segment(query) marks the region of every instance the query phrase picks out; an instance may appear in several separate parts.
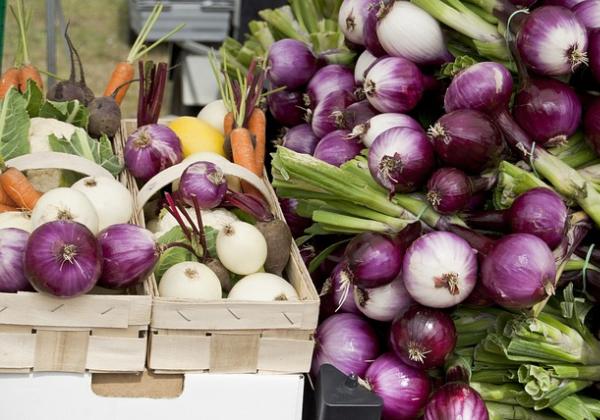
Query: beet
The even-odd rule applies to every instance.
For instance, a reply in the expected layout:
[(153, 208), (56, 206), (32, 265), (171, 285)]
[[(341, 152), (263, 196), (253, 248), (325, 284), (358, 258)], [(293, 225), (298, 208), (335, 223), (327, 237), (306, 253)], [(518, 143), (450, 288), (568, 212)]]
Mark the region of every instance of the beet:
[(88, 127), (88, 133), (93, 137), (97, 138), (104, 134), (111, 138), (114, 137), (120, 126), (121, 118), (121, 111), (119, 106), (113, 96), (107, 96), (96, 98), (90, 102), (89, 107), (90, 113)]
[(257, 222), (256, 227), (263, 235), (267, 243), (267, 258), (264, 267), (266, 272), (281, 276), (290, 258), (290, 249), (293, 239), (291, 232), (288, 226), (283, 220), (276, 219), (268, 222)]

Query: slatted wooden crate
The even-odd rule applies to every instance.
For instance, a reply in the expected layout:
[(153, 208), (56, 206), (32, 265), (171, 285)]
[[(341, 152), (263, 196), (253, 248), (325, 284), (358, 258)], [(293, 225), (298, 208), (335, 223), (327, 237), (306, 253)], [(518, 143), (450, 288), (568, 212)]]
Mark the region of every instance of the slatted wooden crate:
[[(153, 299), (148, 367), (158, 373), (204, 372), (235, 373), (300, 373), (309, 371), (314, 347), (313, 337), (318, 318), (319, 298), (298, 249), (294, 243), (285, 276), (295, 287), (300, 297), (300, 301), (272, 302), (230, 301), (226, 300), (204, 302), (191, 300), (166, 298), (159, 297), (154, 277), (152, 281)], [(278, 218), (283, 218), (275, 193), (267, 182), (269, 194), (267, 198), (272, 209)], [(136, 128), (135, 120), (124, 120), (122, 124), (122, 141)], [(136, 195), (136, 184), (129, 187)]]
[[(36, 292), (0, 293), (0, 372), (54, 371), (59, 372), (140, 372), (144, 370), (147, 350), (147, 334), (151, 312), (151, 283), (149, 279), (121, 295), (91, 294), (69, 299), (62, 299)], [(122, 183), (128, 184), (127, 174), (123, 174), (121, 178)], [(139, 222), (134, 215), (133, 223)]]

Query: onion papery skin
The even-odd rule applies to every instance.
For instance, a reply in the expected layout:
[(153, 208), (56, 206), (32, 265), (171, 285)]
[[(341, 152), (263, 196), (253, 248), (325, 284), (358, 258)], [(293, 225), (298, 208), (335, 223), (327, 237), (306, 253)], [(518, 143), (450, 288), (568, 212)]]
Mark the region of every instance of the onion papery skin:
[(369, 367), (365, 375), (365, 380), (373, 392), (382, 398), (383, 402), (382, 420), (411, 420), (417, 418), (419, 414), (427, 402), (431, 387), (430, 380), (425, 372), (405, 364), (392, 353), (385, 353), (377, 358)]
[(426, 181), (434, 166), (434, 148), (423, 131), (419, 131), (408, 128), (400, 128), (396, 127), (388, 130), (378, 136), (370, 147), (368, 155), (368, 163), (371, 174), (378, 183), (392, 194), (398, 192), (414, 192)]
[(270, 81), (277, 86), (285, 86), (289, 90), (296, 90), (304, 86), (312, 77), (317, 70), (317, 59), (308, 47), (302, 42), (292, 39), (282, 39), (272, 44), (269, 50), (267, 66), (267, 74)]
[(227, 191), (227, 182), (224, 174), (220, 167), (210, 162), (204, 162), (200, 161), (190, 165), (185, 169), (180, 178), (179, 188), (179, 192), (185, 203), (192, 207), (197, 203), (201, 209), (211, 209), (220, 205)]
[(311, 369), (311, 373), (316, 376), (321, 365), (326, 363), (331, 364), (347, 375), (354, 374), (363, 377), (372, 361), (380, 354), (379, 342), (376, 333), (368, 321), (358, 315), (346, 313), (332, 315), (318, 326), (315, 335), (315, 352)]
[(160, 254), (151, 232), (139, 226), (128, 224), (118, 224), (108, 227), (99, 233), (98, 240), (102, 253), (102, 274), (98, 282), (100, 286), (113, 289), (123, 289), (136, 285), (145, 279), (152, 271), (159, 258)]
[(267, 100), (269, 111), (275, 120), (284, 126), (289, 127), (293, 127), (303, 123), (305, 118), (305, 105), (302, 93), (293, 91), (283, 90), (268, 95)]
[(516, 95), (513, 110), (513, 115), (515, 120), (537, 145), (555, 145), (565, 142), (567, 138), (575, 133), (581, 121), (582, 107), (576, 92), (568, 85), (557, 80), (548, 78), (549, 79), (530, 79), (527, 85)]
[(537, 74), (549, 76), (559, 76), (571, 74), (578, 66), (587, 62), (587, 53), (588, 41), (585, 27), (570, 10), (559, 6), (543, 6), (532, 11), (524, 22), (517, 36), (517, 47), (523, 62)]
[(166, 126), (158, 124), (149, 124), (141, 127), (134, 131), (128, 138), (125, 147), (124, 155), (125, 163), (129, 171), (133, 176), (142, 181), (146, 181), (166, 169), (181, 162), (183, 158), (183, 153), (181, 143), (175, 132)]
[(434, 209), (441, 214), (453, 214), (465, 208), (469, 201), (472, 195), (472, 186), (470, 180), (466, 174), (460, 170), (455, 168), (440, 168), (432, 174), (427, 184), (427, 199)]
[(424, 420), (452, 420), (456, 419), (485, 420), (489, 419), (488, 411), (484, 402), (480, 395), (467, 384), (458, 382), (453, 382), (444, 385), (435, 392), (426, 406)]
[(350, 138), (349, 137), (350, 132), (346, 130), (336, 130), (323, 137), (317, 145), (313, 154), (314, 157), (335, 166), (339, 167), (344, 163), (352, 159), (360, 153), (363, 147), (360, 142)]
[(453, 350), (456, 344), (456, 329), (450, 316), (441, 310), (429, 308), (418, 305), (415, 305), (392, 323), (390, 335), (390, 339), (394, 353), (405, 363), (416, 368), (427, 369), (442, 366), (448, 356)]
[(453, 306), (465, 300), (473, 290), (477, 281), (478, 267), (475, 252), (468, 243), (457, 235), (452, 233), (439, 231), (429, 233), (420, 237), (411, 244), (404, 257), (402, 271), (404, 285), (414, 300), (426, 306), (438, 308), (445, 308)]
[(308, 84), (307, 89), (307, 93), (309, 100), (310, 107), (314, 108), (331, 93), (342, 91), (353, 93), (356, 88), (353, 71), (347, 67), (336, 64), (332, 64), (321, 68), (314, 75)]
[(596, 0), (585, 0), (573, 6), (572, 10), (579, 21), (589, 30), (597, 29), (600, 28), (600, 1)]
[(396, 1), (380, 20), (377, 26), (377, 32), (378, 38), (385, 51), (391, 56), (402, 57), (419, 65), (438, 65), (453, 60), (452, 55), (448, 52), (440, 24), (429, 14), (417, 6), (409, 2)]
[(532, 189), (518, 196), (513, 203), (509, 211), (509, 217), (512, 233), (526, 233), (534, 235), (540, 238), (547, 244), (550, 249), (556, 248), (561, 242), (566, 234), (567, 224), (568, 210), (563, 200), (557, 193), (550, 189), (541, 187)]
[(334, 131), (343, 128), (343, 111), (357, 99), (350, 93), (345, 91), (337, 91), (329, 94), (317, 105), (312, 115), (311, 126), (315, 135), (321, 138)]
[(511, 309), (522, 309), (529, 308), (554, 293), (556, 269), (553, 255), (546, 243), (534, 235), (518, 233), (505, 236), (496, 243), (491, 251), (483, 261), (481, 272), (481, 280), (490, 298), (499, 305)]
[(390, 113), (394, 112), (399, 113), (407, 112), (413, 109), (421, 99), (424, 91), (424, 82), (422, 73), (416, 65), (406, 59), (399, 57), (386, 57), (376, 62), (368, 72), (363, 85), (364, 91), (371, 105), (379, 111), (383, 113)]
[(492, 166), (497, 163), (504, 149), (504, 144), (501, 132), (489, 117), (482, 112), (468, 109), (459, 109), (444, 115), (428, 130), (428, 134), (433, 143), (437, 155), (445, 164), (465, 171), (470, 174), (478, 174), (487, 167)]
[(353, 136), (359, 136), (362, 140), (365, 146), (370, 147), (378, 136), (389, 129), (397, 127), (404, 127), (413, 129), (419, 131), (423, 131), (423, 129), (419, 123), (413, 118), (408, 115), (399, 113), (386, 113), (377, 115), (372, 118), (364, 125), (355, 127), (353, 131)]
[(81, 295), (91, 290), (100, 278), (102, 261), (100, 246), (91, 231), (81, 224), (68, 221), (53, 221), (40, 226), (31, 233), (26, 249), (24, 262), (25, 274), (32, 286), (39, 292), (47, 293), (59, 297), (73, 297)]
[(32, 289), (24, 273), (23, 261), (29, 235), (29, 233), (23, 230), (15, 228), (0, 229), (0, 293), (13, 293)]

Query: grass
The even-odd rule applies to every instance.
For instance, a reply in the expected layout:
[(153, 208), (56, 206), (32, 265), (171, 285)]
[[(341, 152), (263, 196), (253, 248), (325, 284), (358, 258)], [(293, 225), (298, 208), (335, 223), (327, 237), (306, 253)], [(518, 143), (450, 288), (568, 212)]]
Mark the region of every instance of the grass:
[[(70, 22), (70, 36), (80, 55), (83, 63), (87, 84), (97, 96), (101, 96), (115, 63), (126, 58), (130, 48), (129, 38), (128, 6), (126, 0), (61, 0), (65, 20)], [(25, 7), (32, 10), (32, 17), (28, 35), (31, 62), (40, 69), (45, 71), (47, 66), (45, 0), (25, 0)], [(4, 54), (2, 63), (4, 69), (12, 65), (17, 44), (17, 25), (7, 8), (5, 28)], [(66, 80), (69, 76), (70, 65), (65, 43), (61, 31), (57, 28), (57, 74)], [(135, 117), (137, 105), (137, 83), (130, 88), (122, 107), (123, 118)], [(166, 45), (157, 48), (147, 57), (156, 61), (168, 61), (168, 49)], [(15, 0), (8, 0), (6, 4), (15, 6)], [(163, 111), (169, 109), (165, 104)]]

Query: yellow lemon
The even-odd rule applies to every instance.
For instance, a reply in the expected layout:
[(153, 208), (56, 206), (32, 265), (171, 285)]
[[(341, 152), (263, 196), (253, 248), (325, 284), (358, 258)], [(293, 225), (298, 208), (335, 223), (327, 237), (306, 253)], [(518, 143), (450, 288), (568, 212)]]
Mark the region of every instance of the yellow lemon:
[(194, 117), (184, 116), (186, 117), (180, 117), (172, 121), (169, 126), (177, 135), (181, 141), (184, 157), (200, 152), (213, 152), (225, 157), (224, 148), (224, 136), (217, 130), (207, 123)]

